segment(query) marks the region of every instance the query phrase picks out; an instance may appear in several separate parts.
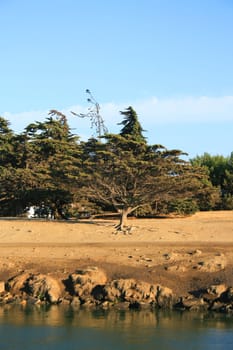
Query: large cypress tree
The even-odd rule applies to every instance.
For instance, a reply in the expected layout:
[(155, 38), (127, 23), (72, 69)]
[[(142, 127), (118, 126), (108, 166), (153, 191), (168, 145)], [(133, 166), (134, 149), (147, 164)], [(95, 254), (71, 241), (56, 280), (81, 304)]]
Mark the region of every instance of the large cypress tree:
[[(168, 150), (164, 147), (160, 145), (147, 145), (141, 133), (142, 129), (136, 117), (133, 123), (128, 123), (132, 126), (130, 128), (127, 122), (119, 135), (112, 134), (104, 135), (105, 142), (99, 144), (95, 143), (95, 150), (87, 155), (84, 164), (86, 171), (85, 194), (93, 201), (114, 207), (120, 214), (120, 222), (117, 228), (124, 231), (127, 226), (127, 219), (128, 215), (140, 207), (145, 205), (152, 204), (159, 201), (177, 198), (183, 198), (192, 197), (196, 191), (203, 187), (201, 181), (206, 175), (201, 169), (192, 167), (190, 163), (186, 162), (181, 158), (182, 152), (178, 150)], [(134, 129), (135, 123), (137, 127)]]

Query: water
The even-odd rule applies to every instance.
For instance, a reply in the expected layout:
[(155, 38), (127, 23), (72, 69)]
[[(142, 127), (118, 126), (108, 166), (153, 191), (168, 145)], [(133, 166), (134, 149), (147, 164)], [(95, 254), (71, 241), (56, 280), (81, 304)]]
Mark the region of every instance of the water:
[(186, 312), (185, 313), (175, 312), (131, 311), (102, 311), (74, 310), (68, 307), (56, 306), (48, 307), (18, 307), (10, 306), (0, 307), (0, 350), (77, 350), (150, 350), (154, 349), (165, 350), (175, 349), (184, 350), (233, 349), (233, 316), (226, 316), (218, 314), (206, 314)]

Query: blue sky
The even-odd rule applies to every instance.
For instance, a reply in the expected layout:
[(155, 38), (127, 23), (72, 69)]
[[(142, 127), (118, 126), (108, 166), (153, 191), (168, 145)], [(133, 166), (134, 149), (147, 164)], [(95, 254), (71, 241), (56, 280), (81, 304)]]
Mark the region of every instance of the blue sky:
[(119, 112), (130, 105), (135, 108), (150, 143), (160, 143), (169, 148), (178, 148), (189, 153), (190, 157), (205, 153), (229, 155), (233, 150), (233, 0), (227, 0), (42, 0), (0, 0), (0, 41), (1, 53), (0, 76), (0, 114), (10, 121), (12, 129), (18, 132), (31, 122), (45, 119), (50, 109), (58, 109), (68, 114), (70, 124), (83, 139), (93, 135), (88, 119), (81, 119), (71, 116), (69, 110), (86, 113), (88, 107), (85, 90), (90, 89), (101, 106), (101, 114), (109, 131), (118, 133), (121, 119)]

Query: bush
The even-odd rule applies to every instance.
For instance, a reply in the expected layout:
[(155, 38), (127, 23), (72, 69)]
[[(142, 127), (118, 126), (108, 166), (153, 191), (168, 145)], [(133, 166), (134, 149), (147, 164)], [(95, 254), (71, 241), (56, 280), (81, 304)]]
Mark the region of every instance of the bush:
[(220, 209), (227, 210), (233, 210), (233, 195), (229, 194), (224, 196), (223, 195), (221, 206), (223, 207)]
[(179, 199), (169, 202), (168, 207), (168, 212), (172, 212), (175, 213), (182, 215), (193, 214), (199, 210), (199, 208), (196, 202), (191, 199)]

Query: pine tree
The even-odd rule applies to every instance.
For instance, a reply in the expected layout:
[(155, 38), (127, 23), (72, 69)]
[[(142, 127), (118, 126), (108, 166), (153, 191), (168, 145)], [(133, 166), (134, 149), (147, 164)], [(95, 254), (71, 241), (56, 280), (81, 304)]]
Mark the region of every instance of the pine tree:
[[(73, 193), (76, 189), (76, 183), (79, 176), (80, 166), (80, 148), (78, 142), (78, 137), (71, 133), (66, 119), (64, 115), (59, 115), (55, 118), (50, 116), (43, 122), (36, 122), (28, 125), (25, 129), (24, 135), (28, 140), (29, 150), (27, 156), (27, 170), (29, 175), (28, 180), (33, 179), (32, 186), (28, 181), (28, 189), (25, 193), (24, 197), (29, 202), (35, 204), (43, 202), (52, 207), (56, 214), (63, 217), (64, 207), (68, 204), (72, 202), (73, 197)], [(51, 114), (54, 114), (53, 110)]]
[(142, 133), (144, 131), (138, 119), (138, 117), (136, 112), (130, 105), (125, 111), (121, 111), (120, 114), (124, 116), (124, 118), (122, 122), (117, 125), (123, 125), (123, 127), (120, 132), (120, 135), (127, 138), (130, 138), (135, 141), (140, 142), (146, 142), (146, 140)]
[(14, 134), (12, 130), (10, 128), (10, 123), (5, 118), (1, 117), (0, 118), (0, 166), (7, 166), (11, 165), (14, 161), (14, 155), (13, 144)]

